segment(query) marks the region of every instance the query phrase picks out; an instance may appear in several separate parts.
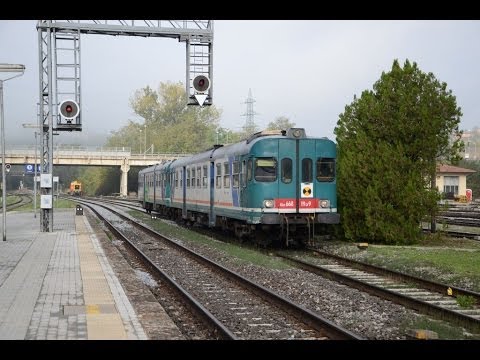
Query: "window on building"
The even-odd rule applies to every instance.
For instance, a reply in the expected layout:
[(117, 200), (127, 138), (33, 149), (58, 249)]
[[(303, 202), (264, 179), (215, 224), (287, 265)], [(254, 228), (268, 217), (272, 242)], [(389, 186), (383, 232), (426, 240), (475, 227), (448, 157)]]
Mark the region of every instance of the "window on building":
[(444, 176), (444, 193), (453, 193), (454, 195), (458, 195), (459, 181), (459, 176)]

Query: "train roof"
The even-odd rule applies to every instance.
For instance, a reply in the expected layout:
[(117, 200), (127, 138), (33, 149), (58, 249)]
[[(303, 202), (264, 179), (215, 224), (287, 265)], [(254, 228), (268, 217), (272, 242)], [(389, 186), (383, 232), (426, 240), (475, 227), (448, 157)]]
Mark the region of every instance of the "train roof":
[[(266, 138), (289, 138), (296, 139), (307, 138), (305, 129), (301, 128), (290, 128), (286, 130), (266, 130), (253, 134), (248, 138), (236, 143), (227, 145), (215, 145), (212, 148), (191, 156), (170, 161), (161, 164), (157, 164), (141, 170), (139, 174), (165, 168), (171, 166), (175, 167), (189, 164), (193, 162), (205, 162), (224, 157), (226, 155), (241, 155), (249, 152), (252, 147), (258, 142)], [(329, 138), (321, 138), (327, 140)]]

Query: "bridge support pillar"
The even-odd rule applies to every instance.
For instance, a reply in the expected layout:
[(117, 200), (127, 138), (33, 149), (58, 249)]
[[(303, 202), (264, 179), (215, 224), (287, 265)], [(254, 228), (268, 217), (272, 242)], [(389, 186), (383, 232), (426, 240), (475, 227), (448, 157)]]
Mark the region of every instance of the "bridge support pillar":
[(121, 171), (120, 192), (121, 196), (126, 197), (127, 197), (128, 193), (128, 189), (127, 185), (128, 179), (128, 172), (130, 168), (129, 162), (127, 158), (124, 158), (121, 167)]

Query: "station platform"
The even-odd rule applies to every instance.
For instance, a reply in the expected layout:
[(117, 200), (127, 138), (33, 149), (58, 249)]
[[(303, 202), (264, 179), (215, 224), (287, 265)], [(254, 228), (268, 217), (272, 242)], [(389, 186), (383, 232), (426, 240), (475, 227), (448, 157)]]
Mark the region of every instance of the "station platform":
[[(96, 234), (85, 216), (76, 215), (76, 209), (54, 209), (53, 232), (41, 232), (39, 213), (35, 219), (33, 212), (9, 212), (6, 216), (6, 241), (0, 241), (0, 339), (51, 340), (102, 340), (134, 340), (148, 339), (132, 305), (107, 258)], [(4, 221), (0, 213), (0, 221)]]

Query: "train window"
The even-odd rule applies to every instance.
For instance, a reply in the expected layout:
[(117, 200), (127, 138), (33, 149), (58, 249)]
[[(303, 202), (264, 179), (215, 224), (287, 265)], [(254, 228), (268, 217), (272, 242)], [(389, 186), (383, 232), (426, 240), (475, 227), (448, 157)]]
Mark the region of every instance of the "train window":
[(239, 161), (235, 161), (234, 163), (233, 161), (233, 187), (237, 188), (239, 187), (240, 169), (240, 163)]
[(201, 167), (199, 167), (201, 166), (197, 167), (197, 187), (200, 188), (201, 186)]
[(292, 181), (292, 160), (289, 158), (283, 158), (281, 161), (281, 178), (282, 182), (287, 183), (291, 183)]
[(183, 187), (183, 169), (181, 169), (180, 172), (180, 187)]
[(252, 179), (252, 159), (250, 159), (248, 160), (247, 169), (247, 181), (251, 181)]
[(245, 187), (246, 185), (246, 162), (244, 159), (242, 163), (241, 174), (241, 186)]
[(196, 172), (195, 168), (192, 168), (191, 171), (191, 187), (194, 188), (195, 188), (196, 178)]
[(308, 158), (304, 158), (302, 161), (302, 182), (308, 182), (308, 183), (312, 182), (313, 178), (312, 160)]
[(263, 182), (271, 182), (276, 180), (277, 172), (276, 170), (277, 166), (277, 162), (275, 158), (256, 158), (255, 161), (255, 180)]
[(207, 167), (205, 164), (203, 167), (203, 175), (202, 180), (203, 184), (202, 184), (205, 189), (207, 186)]
[(187, 169), (186, 178), (186, 187), (189, 188), (190, 186), (190, 169)]
[(216, 188), (221, 188), (222, 169), (222, 167), (221, 163), (217, 163), (216, 166)]
[(222, 165), (224, 165), (224, 172), (223, 181), (223, 185), (225, 188), (229, 188), (230, 186), (230, 167), (228, 162), (226, 162)]
[(332, 158), (319, 158), (317, 161), (317, 175), (316, 177), (318, 181), (323, 182), (330, 182), (334, 180), (335, 174), (335, 160)]

